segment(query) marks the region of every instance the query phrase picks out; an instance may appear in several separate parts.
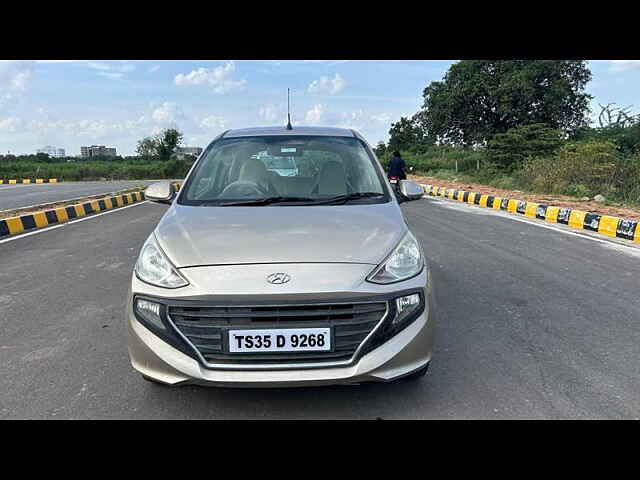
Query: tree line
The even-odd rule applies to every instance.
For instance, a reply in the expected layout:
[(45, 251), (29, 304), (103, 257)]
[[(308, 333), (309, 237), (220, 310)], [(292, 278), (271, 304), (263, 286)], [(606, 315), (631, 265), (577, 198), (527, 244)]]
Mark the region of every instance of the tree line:
[(390, 125), (388, 142), (377, 144), (376, 152), (383, 163), (387, 162), (392, 151), (402, 151), (408, 163), (422, 173), (451, 177), (451, 173), (473, 175), (476, 180), (549, 193), (561, 193), (584, 196), (599, 194), (636, 203), (640, 202), (640, 115), (631, 115), (631, 107), (622, 108), (614, 104), (601, 105), (596, 125), (591, 122), (589, 105), (594, 98), (584, 90), (592, 77), (586, 61), (530, 60), (463, 60), (452, 65), (441, 80), (429, 83), (422, 92), (423, 102), (421, 110)]

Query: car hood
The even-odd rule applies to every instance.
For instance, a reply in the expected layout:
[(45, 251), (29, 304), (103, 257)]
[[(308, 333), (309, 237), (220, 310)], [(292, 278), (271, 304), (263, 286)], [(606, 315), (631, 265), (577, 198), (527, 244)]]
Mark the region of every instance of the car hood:
[(316, 206), (273, 206), (227, 207), (185, 206), (174, 203), (159, 223), (155, 231), (158, 242), (175, 266), (179, 268), (195, 266), (268, 263), (360, 263), (377, 265), (389, 254), (407, 230), (403, 215), (398, 205), (393, 202), (383, 204)]

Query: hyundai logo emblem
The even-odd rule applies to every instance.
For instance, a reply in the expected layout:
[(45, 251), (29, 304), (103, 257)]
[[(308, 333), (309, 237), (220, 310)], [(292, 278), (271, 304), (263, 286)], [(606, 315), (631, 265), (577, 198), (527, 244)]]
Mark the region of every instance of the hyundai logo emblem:
[(267, 278), (267, 282), (271, 283), (272, 284), (283, 284), (289, 282), (291, 279), (290, 275), (284, 273), (278, 272), (280, 273), (274, 273), (270, 274)]

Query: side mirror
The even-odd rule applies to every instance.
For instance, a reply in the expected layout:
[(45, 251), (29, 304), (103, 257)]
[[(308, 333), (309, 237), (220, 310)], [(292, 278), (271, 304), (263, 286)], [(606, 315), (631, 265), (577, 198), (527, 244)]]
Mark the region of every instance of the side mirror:
[(145, 198), (151, 201), (170, 204), (172, 201), (175, 193), (173, 185), (168, 181), (164, 181), (151, 184), (145, 191)]
[(422, 198), (424, 194), (424, 190), (422, 186), (414, 182), (407, 180), (400, 180), (400, 193), (409, 200), (414, 200)]

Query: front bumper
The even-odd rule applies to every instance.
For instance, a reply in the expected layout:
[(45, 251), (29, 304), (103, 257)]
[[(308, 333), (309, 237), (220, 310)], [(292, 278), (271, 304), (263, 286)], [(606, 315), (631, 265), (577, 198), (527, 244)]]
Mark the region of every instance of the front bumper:
[[(423, 286), (426, 310), (405, 328), (380, 346), (358, 358), (355, 363), (345, 366), (305, 368), (246, 370), (212, 369), (167, 343), (138, 321), (133, 312), (133, 293), (149, 294), (149, 287), (134, 277), (127, 304), (127, 321), (129, 354), (134, 369), (146, 376), (170, 385), (192, 384), (227, 387), (286, 387), (343, 384), (355, 384), (367, 382), (382, 382), (395, 380), (423, 367), (431, 360), (435, 311), (433, 303), (432, 281), (428, 272), (409, 281), (413, 288)], [(393, 286), (386, 286), (392, 292)]]

